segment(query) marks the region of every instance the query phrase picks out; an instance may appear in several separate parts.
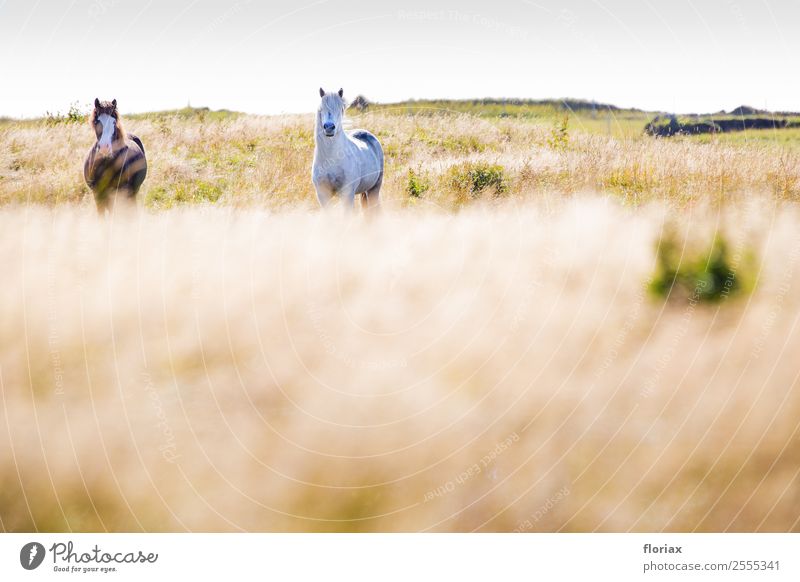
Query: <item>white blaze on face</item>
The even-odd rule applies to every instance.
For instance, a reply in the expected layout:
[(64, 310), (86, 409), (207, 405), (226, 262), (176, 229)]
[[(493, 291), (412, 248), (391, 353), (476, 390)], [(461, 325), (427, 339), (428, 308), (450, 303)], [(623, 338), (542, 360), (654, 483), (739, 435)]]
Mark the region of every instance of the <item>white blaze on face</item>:
[(105, 114), (98, 115), (98, 120), (102, 126), (102, 133), (98, 141), (99, 150), (103, 153), (110, 154), (112, 151), (112, 146), (115, 127), (115, 120), (111, 115)]

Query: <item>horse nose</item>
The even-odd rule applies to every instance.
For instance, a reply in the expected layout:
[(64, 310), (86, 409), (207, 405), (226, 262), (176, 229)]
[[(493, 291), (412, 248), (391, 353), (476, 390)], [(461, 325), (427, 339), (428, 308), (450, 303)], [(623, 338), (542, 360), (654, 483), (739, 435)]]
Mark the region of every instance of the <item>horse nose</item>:
[(334, 124), (330, 122), (326, 122), (323, 127), (326, 132), (332, 132), (336, 129)]

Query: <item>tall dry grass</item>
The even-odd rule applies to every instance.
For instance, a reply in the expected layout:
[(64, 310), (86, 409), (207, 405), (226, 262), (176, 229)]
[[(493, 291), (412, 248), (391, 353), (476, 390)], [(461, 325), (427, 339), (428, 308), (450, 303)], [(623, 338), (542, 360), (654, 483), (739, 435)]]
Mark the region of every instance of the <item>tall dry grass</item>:
[[(800, 151), (761, 141), (749, 145), (722, 141), (703, 143), (690, 139), (655, 139), (643, 136), (618, 138), (583, 131), (580, 119), (571, 121), (565, 140), (553, 140), (553, 126), (549, 120), (490, 119), (459, 115), (406, 117), (382, 113), (356, 115), (351, 125), (369, 128), (382, 140), (388, 158), (383, 196), (393, 207), (419, 204), (419, 200), (408, 192), (409, 171), (415, 172), (431, 185), (422, 201), (450, 210), (478, 200), (495, 199), (495, 191), (465, 192), (453, 187), (452, 170), (465, 164), (501, 166), (507, 186), (500, 197), (526, 200), (585, 191), (602, 191), (621, 197), (628, 205), (657, 200), (679, 207), (711, 199), (724, 202), (763, 193), (787, 201), (800, 197)], [(149, 176), (140, 195), (142, 205), (154, 210), (196, 203), (277, 209), (315, 206), (309, 171), (313, 154), (313, 118), (309, 116), (266, 117), (238, 116), (227, 118), (162, 114), (142, 119), (125, 120), (126, 128), (143, 138), (149, 161)], [(91, 198), (81, 176), (83, 158), (95, 139), (90, 127), (80, 124), (29, 123), (0, 124), (0, 203), (91, 204)]]
[[(393, 209), (374, 221), (346, 220), (301, 209), (276, 213), (265, 209), (185, 208), (98, 220), (91, 207), (22, 207), (0, 210), (0, 390), (0, 527), (6, 530), (423, 530), (628, 531), (675, 530), (800, 531), (798, 349), (799, 211), (768, 196), (735, 205), (691, 205), (682, 209), (681, 224), (697, 240), (723, 229), (735, 253), (753, 248), (759, 258), (759, 282), (751, 295), (727, 298), (715, 305), (653, 299), (646, 290), (661, 229), (676, 216), (668, 203), (633, 209), (608, 196), (563, 197), (556, 192), (536, 202), (476, 205), (455, 214), (440, 211), (447, 205), (421, 198), (414, 209)], [(742, 160), (761, 168), (748, 174), (716, 149), (705, 167), (682, 142), (614, 144), (586, 135), (573, 141), (574, 151), (549, 154), (529, 163), (545, 174), (551, 166), (579, 179), (579, 166), (594, 156), (587, 175), (647, 158), (664, 173), (714, 181), (714, 169), (754, 181), (764, 178), (772, 162), (767, 157)], [(164, 167), (193, 177), (212, 170), (182, 158), (196, 138), (188, 126), (173, 130), (175, 147), (164, 153), (153, 147), (153, 188), (171, 178)], [(309, 155), (301, 149), (283, 166), (257, 163), (241, 197), (269, 196), (260, 186)], [(473, 155), (522, 166), (524, 157), (499, 148)], [(46, 192), (43, 176), (29, 174), (30, 192)], [(263, 140), (259, 126), (277, 122), (248, 120), (241, 125)], [(512, 142), (536, 138), (512, 127)], [(387, 192), (398, 199), (399, 176), (393, 176)], [(398, 142), (413, 131), (397, 122)], [(445, 153), (427, 167), (446, 166)], [(28, 165), (46, 154), (26, 153)], [(151, 142), (155, 128), (139, 130)], [(18, 130), (11, 139), (31, 140)]]

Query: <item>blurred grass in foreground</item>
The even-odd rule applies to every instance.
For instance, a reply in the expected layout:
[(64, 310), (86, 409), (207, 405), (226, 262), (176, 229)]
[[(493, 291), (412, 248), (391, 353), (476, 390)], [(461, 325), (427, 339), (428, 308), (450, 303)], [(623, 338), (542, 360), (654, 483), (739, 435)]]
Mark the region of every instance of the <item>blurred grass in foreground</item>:
[(4, 530), (445, 531), (797, 531), (800, 515), (798, 491), (800, 394), (793, 354), (800, 350), (800, 296), (793, 292), (800, 270), (799, 210), (764, 197), (741, 206), (697, 207), (681, 217), (694, 249), (707, 249), (715, 232), (724, 232), (730, 253), (751, 247), (759, 254), (758, 285), (751, 294), (710, 302), (654, 301), (647, 288), (659, 261), (654, 249), (674, 211), (662, 203), (635, 211), (610, 198), (581, 196), (522, 204), (473, 205), (454, 215), (425, 206), (387, 212), (375, 221), (346, 221), (326, 214), (188, 207), (99, 221), (90, 207), (0, 209), (0, 259), (7, 283), (0, 287), (0, 522)]

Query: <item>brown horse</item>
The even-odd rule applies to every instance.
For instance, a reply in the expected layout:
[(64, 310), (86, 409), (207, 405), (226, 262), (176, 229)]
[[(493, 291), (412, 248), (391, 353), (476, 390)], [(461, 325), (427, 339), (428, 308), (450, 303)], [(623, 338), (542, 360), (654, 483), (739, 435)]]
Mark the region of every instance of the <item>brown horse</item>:
[(84, 165), (84, 175), (86, 182), (94, 194), (98, 212), (102, 214), (112, 208), (116, 195), (121, 194), (128, 200), (133, 201), (147, 174), (147, 163), (143, 144), (139, 138), (124, 131), (119, 118), (116, 99), (110, 102), (102, 102), (95, 98), (94, 109), (90, 121), (97, 137), (97, 142), (90, 150)]

